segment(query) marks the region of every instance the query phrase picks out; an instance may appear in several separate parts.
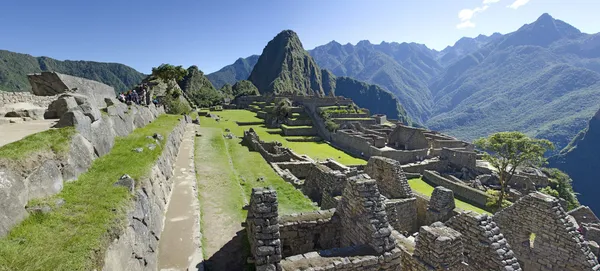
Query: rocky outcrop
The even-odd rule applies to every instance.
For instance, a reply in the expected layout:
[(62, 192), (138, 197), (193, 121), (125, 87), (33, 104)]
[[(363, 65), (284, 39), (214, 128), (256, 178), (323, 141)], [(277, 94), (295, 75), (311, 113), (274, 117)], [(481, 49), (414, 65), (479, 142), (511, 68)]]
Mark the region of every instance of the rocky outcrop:
[[(142, 127), (153, 121), (157, 116), (164, 113), (164, 107), (153, 107), (149, 108), (133, 105), (130, 111), (127, 106), (119, 102), (113, 104), (107, 110), (113, 114), (102, 115), (95, 104), (89, 102), (85, 96), (68, 94), (63, 97), (64, 104), (70, 103), (75, 106), (70, 107), (69, 111), (63, 114), (56, 127), (66, 127), (73, 126), (76, 132), (71, 139), (69, 151), (64, 155), (57, 155), (53, 153), (37, 153), (26, 159), (28, 163), (17, 163), (13, 161), (0, 158), (0, 237), (6, 235), (11, 228), (19, 223), (27, 217), (27, 212), (25, 208), (29, 200), (54, 195), (62, 190), (64, 182), (75, 180), (91, 167), (93, 160), (106, 154), (113, 148), (116, 136), (127, 136), (136, 128)], [(134, 118), (143, 120), (134, 125)], [(120, 126), (115, 129), (117, 120)]]
[(127, 225), (121, 229), (121, 233), (110, 245), (105, 255), (103, 270), (157, 270), (157, 258), (158, 243), (164, 225), (163, 223), (166, 207), (169, 201), (172, 187), (173, 168), (185, 130), (186, 118), (175, 128), (167, 138), (165, 147), (161, 155), (152, 168), (149, 177), (140, 180), (140, 186), (134, 191), (135, 199), (127, 214)]
[(106, 107), (105, 98), (114, 98), (116, 95), (114, 88), (105, 84), (95, 81), (73, 76), (52, 72), (42, 72), (42, 73), (27, 75), (32, 88), (32, 93), (39, 96), (51, 96), (68, 92), (72, 92), (88, 96), (91, 102), (99, 107)]

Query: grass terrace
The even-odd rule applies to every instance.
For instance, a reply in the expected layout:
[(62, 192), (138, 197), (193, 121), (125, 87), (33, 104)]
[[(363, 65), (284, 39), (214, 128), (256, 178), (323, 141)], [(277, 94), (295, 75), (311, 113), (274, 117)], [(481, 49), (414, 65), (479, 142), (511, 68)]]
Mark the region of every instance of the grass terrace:
[[(53, 211), (45, 214), (33, 214), (13, 229), (5, 238), (0, 239), (0, 270), (100, 270), (106, 249), (114, 237), (116, 229), (123, 226), (126, 208), (130, 204), (131, 196), (126, 188), (112, 186), (125, 173), (137, 180), (146, 177), (157, 159), (161, 155), (165, 140), (154, 150), (145, 149), (143, 153), (132, 152), (132, 148), (146, 146), (149, 142), (146, 136), (156, 133), (162, 134), (165, 139), (178, 123), (181, 116), (163, 115), (145, 127), (137, 129), (129, 136), (116, 139), (116, 144), (109, 154), (95, 160), (88, 172), (81, 175), (77, 181), (64, 184), (64, 189), (58, 194), (41, 201), (53, 207)], [(70, 131), (58, 131), (59, 135), (54, 134), (49, 138), (63, 139)], [(61, 198), (66, 202), (61, 207), (55, 208), (54, 201)], [(55, 144), (61, 141), (55, 140)]]
[(282, 128), (291, 130), (296, 129), (310, 129), (314, 127), (312, 126), (290, 126), (283, 124), (281, 124), (281, 126)]
[(366, 111), (360, 108), (356, 110), (355, 108), (349, 108), (346, 106), (327, 106), (325, 107), (321, 107), (319, 108), (321, 112), (333, 114), (363, 114), (367, 113)]
[(279, 141), (286, 147), (291, 148), (295, 153), (307, 155), (314, 159), (324, 160), (330, 157), (343, 164), (350, 165), (355, 165), (366, 164), (365, 160), (353, 157), (335, 148), (324, 142), (290, 142), (286, 140), (287, 137), (281, 136), (281, 129), (267, 129), (264, 125), (240, 126), (236, 124), (236, 121), (247, 122), (262, 121), (262, 119), (257, 118), (255, 113), (247, 110), (223, 110), (225, 111), (215, 113), (221, 117), (221, 121), (217, 122), (213, 119), (204, 117), (200, 118), (202, 127), (212, 127), (224, 129), (229, 129), (235, 136), (242, 138), (244, 129), (245, 131), (252, 127), (263, 141)]
[[(407, 180), (412, 190), (420, 194), (421, 194), (430, 198), (435, 188), (426, 182), (421, 178), (415, 178)], [(491, 213), (483, 209), (455, 198), (455, 204), (458, 208), (469, 211), (473, 211), (482, 214), (489, 214)]]

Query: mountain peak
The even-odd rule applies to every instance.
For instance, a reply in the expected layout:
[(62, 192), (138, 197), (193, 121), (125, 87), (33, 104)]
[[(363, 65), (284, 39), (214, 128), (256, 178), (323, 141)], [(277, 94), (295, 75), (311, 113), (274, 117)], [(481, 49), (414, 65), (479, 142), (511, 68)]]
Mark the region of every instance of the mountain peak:
[(270, 41), (268, 42), (252, 71), (248, 79), (258, 88), (261, 93), (273, 93), (277, 94), (286, 93), (293, 93), (303, 95), (316, 95), (320, 96), (324, 95), (324, 91), (321, 79), (321, 70), (308, 53), (304, 49), (297, 34), (289, 29), (281, 32)]

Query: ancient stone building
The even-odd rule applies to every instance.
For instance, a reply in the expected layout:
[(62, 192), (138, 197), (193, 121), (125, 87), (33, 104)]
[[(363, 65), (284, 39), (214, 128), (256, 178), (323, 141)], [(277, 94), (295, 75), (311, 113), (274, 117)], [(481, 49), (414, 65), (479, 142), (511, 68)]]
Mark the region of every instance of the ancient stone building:
[(597, 259), (592, 253), (579, 232), (576, 225), (570, 220), (557, 199), (538, 192), (534, 192), (520, 199), (510, 206), (497, 213), (493, 218), (513, 250), (516, 258), (520, 261), (523, 270), (600, 270)]

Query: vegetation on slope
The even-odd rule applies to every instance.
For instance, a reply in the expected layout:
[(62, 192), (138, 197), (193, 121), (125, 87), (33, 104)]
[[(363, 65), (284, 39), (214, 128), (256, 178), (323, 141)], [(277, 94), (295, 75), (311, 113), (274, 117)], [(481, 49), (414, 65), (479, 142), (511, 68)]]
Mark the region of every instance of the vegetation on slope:
[(131, 197), (126, 188), (112, 185), (125, 173), (137, 180), (148, 176), (150, 169), (162, 152), (165, 140), (154, 150), (146, 150), (142, 153), (132, 152), (132, 148), (145, 146), (149, 143), (146, 137), (158, 133), (166, 137), (178, 123), (177, 116), (163, 115), (145, 127), (137, 129), (127, 137), (117, 138), (115, 146), (110, 153), (94, 161), (92, 167), (75, 182), (65, 183), (64, 188), (60, 193), (47, 199), (48, 203), (53, 205), (56, 199), (63, 198), (65, 203), (47, 214), (35, 214), (30, 216), (14, 229), (4, 238), (0, 239), (0, 270), (90, 270), (99, 269), (106, 249), (112, 240), (111, 235), (125, 217), (125, 207), (129, 205)]
[(248, 78), (253, 68), (256, 64), (259, 58), (259, 55), (253, 55), (246, 58), (240, 58), (230, 65), (224, 67), (218, 71), (207, 75), (207, 77), (212, 83), (216, 88), (221, 88), (223, 85), (228, 84), (232, 85), (241, 80), (244, 80)]
[(577, 135), (572, 142), (557, 155), (550, 158), (550, 166), (555, 167), (567, 173), (573, 180), (573, 187), (576, 192), (581, 193), (578, 197), (581, 203), (589, 206), (595, 211), (600, 210), (600, 200), (596, 197), (600, 191), (600, 187), (598, 186), (596, 166), (600, 164), (600, 156), (597, 154), (600, 149), (600, 112), (599, 110), (589, 122), (588, 126)]
[(0, 89), (6, 91), (29, 91), (31, 88), (27, 78), (27, 74), (38, 73), (44, 71), (52, 71), (98, 81), (114, 87), (117, 92), (124, 91), (139, 83), (144, 78), (143, 74), (126, 65), (114, 63), (104, 63), (88, 61), (61, 61), (46, 57), (34, 57), (29, 55), (10, 52), (11, 51), (0, 50)]
[(197, 66), (193, 65), (187, 69), (187, 75), (183, 77), (183, 79), (177, 82), (181, 88), (187, 95), (192, 102), (198, 106), (203, 107), (208, 107), (219, 103), (223, 100), (224, 94), (217, 90), (208, 79), (203, 72), (199, 70)]
[(312, 58), (303, 48), (299, 38), (296, 33), (290, 30), (286, 30), (281, 32), (272, 40), (267, 44), (248, 78), (258, 89), (262, 93), (312, 95), (324, 95), (322, 80), (321, 71)]
[(346, 77), (338, 77), (336, 81), (336, 95), (347, 97), (351, 99), (360, 107), (369, 109), (371, 114), (384, 114), (391, 119), (397, 119), (406, 124), (412, 124), (411, 120), (404, 109), (400, 104), (397, 98), (389, 92), (375, 85), (371, 85)]

